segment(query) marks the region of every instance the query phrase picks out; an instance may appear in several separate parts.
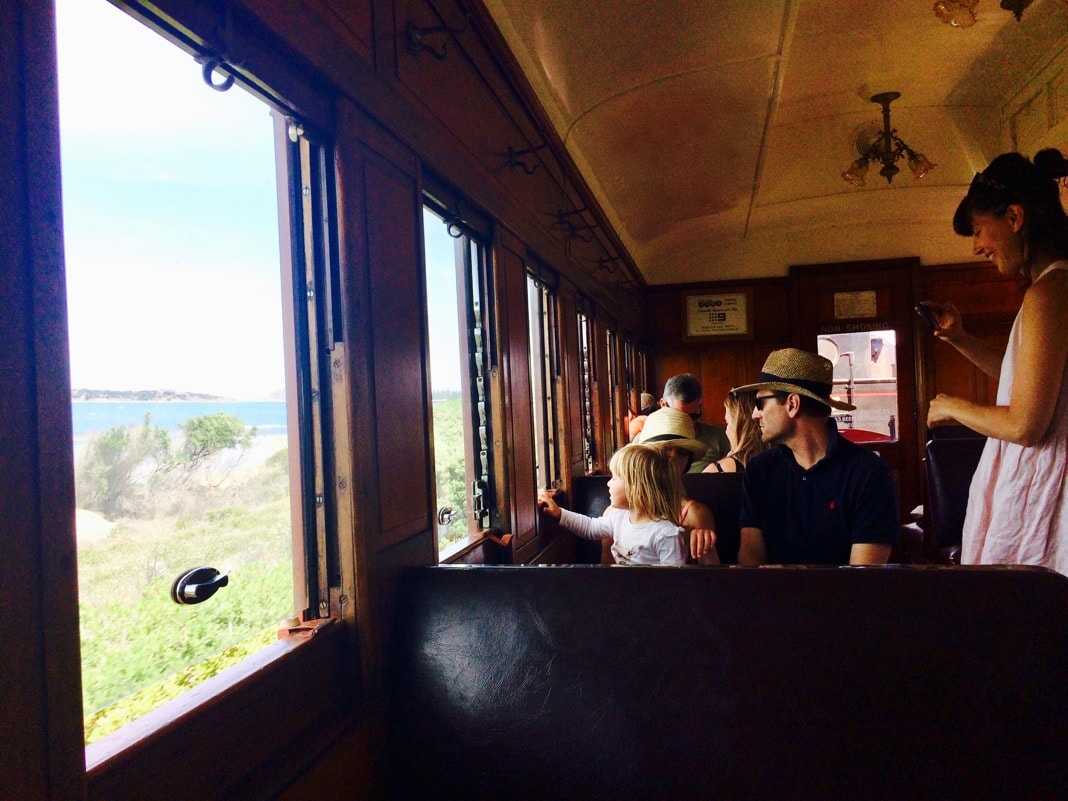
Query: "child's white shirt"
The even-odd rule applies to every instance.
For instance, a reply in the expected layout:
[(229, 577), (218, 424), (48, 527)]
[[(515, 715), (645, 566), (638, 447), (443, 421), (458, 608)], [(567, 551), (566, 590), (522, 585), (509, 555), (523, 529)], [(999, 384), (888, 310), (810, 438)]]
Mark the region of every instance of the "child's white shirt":
[(560, 525), (584, 539), (611, 539), (613, 557), (618, 564), (648, 565), (684, 565), (686, 560), (683, 538), (684, 529), (664, 519), (636, 524), (629, 521), (629, 510), (609, 506), (601, 517), (594, 518), (561, 508)]

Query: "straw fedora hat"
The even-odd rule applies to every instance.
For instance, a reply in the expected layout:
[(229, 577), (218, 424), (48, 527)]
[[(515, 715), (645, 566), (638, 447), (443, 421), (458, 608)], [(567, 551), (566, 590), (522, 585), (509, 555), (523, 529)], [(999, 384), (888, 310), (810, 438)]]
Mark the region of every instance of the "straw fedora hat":
[(636, 444), (650, 445), (669, 442), (672, 446), (688, 450), (697, 458), (704, 456), (708, 449), (708, 445), (696, 439), (693, 421), (687, 414), (671, 407), (662, 407), (649, 414), (641, 431), (635, 441)]
[(830, 397), (833, 384), (833, 365), (828, 359), (817, 354), (793, 348), (772, 351), (761, 370), (759, 382), (733, 388), (731, 392), (745, 392), (763, 389), (804, 395), (832, 408), (847, 411), (857, 409), (854, 405), (836, 400)]

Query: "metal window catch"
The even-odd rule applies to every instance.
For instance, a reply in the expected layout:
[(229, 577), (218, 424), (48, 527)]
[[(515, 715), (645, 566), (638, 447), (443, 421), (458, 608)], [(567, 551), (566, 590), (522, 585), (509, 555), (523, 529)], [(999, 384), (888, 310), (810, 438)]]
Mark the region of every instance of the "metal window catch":
[(210, 567), (197, 567), (180, 575), (174, 582), (171, 589), (171, 597), (174, 602), (180, 605), (188, 605), (200, 603), (211, 597), (218, 589), (228, 585), (228, 576), (220, 573), (217, 569)]
[[(207, 86), (219, 92), (225, 92), (233, 86), (235, 79), (233, 72), (233, 67), (224, 57), (208, 54), (198, 56), (195, 60), (202, 65), (202, 77)], [(212, 76), (218, 70), (224, 77), (218, 84)], [(223, 73), (222, 68), (226, 68), (229, 72)]]

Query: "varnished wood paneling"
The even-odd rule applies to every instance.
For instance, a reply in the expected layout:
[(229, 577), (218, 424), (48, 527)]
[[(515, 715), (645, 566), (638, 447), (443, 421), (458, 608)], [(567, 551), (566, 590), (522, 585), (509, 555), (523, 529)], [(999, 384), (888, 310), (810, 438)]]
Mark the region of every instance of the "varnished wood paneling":
[(380, 513), (383, 533), (390, 539), (428, 529), (431, 523), (429, 476), (431, 471), (427, 408), (428, 382), (423, 356), (426, 337), (422, 298), (425, 294), (421, 269), (421, 243), (417, 241), (419, 196), (413, 181), (390, 165), (370, 158), (367, 163), (368, 246), (372, 325), (374, 329), (375, 404), (378, 444), (377, 462), (382, 492)]
[(498, 428), (497, 438), (504, 437), (504, 451), (509, 455), (508, 474), (510, 487), (514, 494), (509, 505), (516, 552), (536, 536), (536, 480), (533, 459), (531, 391), (529, 368), (529, 339), (527, 315), (527, 280), (523, 256), (504, 246), (499, 249), (500, 257), (495, 270), (498, 322), (506, 371), (504, 378), (506, 390), (503, 432)]
[(374, 43), (374, 17), (373, 12), (374, 4), (368, 0), (360, 2), (343, 2), (339, 0), (309, 0), (309, 5), (315, 9), (320, 3), (322, 7), (317, 9), (327, 21), (332, 22), (332, 29), (345, 39), (344, 40), (354, 53), (370, 63), (375, 62)]
[(0, 173), (5, 177), (0, 196), (0, 240), (3, 244), (3, 298), (0, 304), (0, 477), (0, 616), (6, 622), (0, 634), (0, 732), (18, 755), (0, 774), (0, 798), (58, 801), (82, 798), (84, 771), (74, 521), (74, 489), (61, 210), (54, 19), (50, 2), (0, 4), (0, 127), (5, 145), (0, 150)]
[(385, 728), (380, 721), (377, 727), (365, 724), (352, 726), (327, 750), (318, 756), (308, 770), (298, 781), (283, 791), (276, 801), (321, 801), (328, 792), (340, 798), (384, 798), (385, 794), (380, 777), (370, 767), (382, 764), (384, 753)]
[[(89, 777), (88, 801), (187, 801), (192, 798), (260, 799), (272, 797), (311, 762), (311, 755), (337, 734), (335, 728), (349, 718), (356, 682), (344, 674), (348, 641), (338, 624), (327, 626), (306, 641), (279, 642), (228, 671), (248, 673), (249, 680), (230, 687), (225, 693), (211, 692), (212, 685), (227, 680), (227, 675), (219, 676), (143, 717), (135, 726), (148, 727), (177, 718), (181, 725), (161, 725), (153, 736), (142, 737), (96, 761)], [(196, 714), (183, 716), (167, 708), (196, 705)], [(220, 750), (212, 746), (223, 736), (231, 747)], [(314, 686), (316, 693), (294, 693), (295, 687)], [(90, 746), (90, 753), (107, 747), (106, 739)]]
[[(730, 388), (755, 381), (769, 351), (791, 345), (791, 307), (788, 281), (784, 279), (764, 279), (743, 285), (736, 282), (683, 287), (659, 288), (649, 292), (649, 320), (653, 351), (650, 392), (659, 400), (667, 378), (688, 371), (701, 381), (704, 398), (702, 420), (717, 425), (725, 425), (722, 403)], [(752, 287), (753, 317), (753, 338), (720, 342), (716, 340), (684, 340), (683, 335), (683, 308), (685, 295), (692, 292), (707, 293), (736, 291), (744, 287)]]
[[(899, 497), (899, 511), (902, 517), (915, 506), (921, 494), (920, 444), (918, 430), (915, 336), (917, 316), (914, 312), (913, 283), (919, 260), (912, 258), (795, 266), (790, 270), (798, 347), (815, 352), (819, 335), (888, 329), (894, 331), (896, 355), (896, 439), (868, 447), (878, 453), (895, 472)], [(838, 293), (871, 292), (875, 298), (874, 314), (869, 317), (846, 317), (838, 307)]]
[[(921, 268), (919, 279), (920, 299), (940, 302), (952, 301), (961, 312), (964, 325), (967, 330), (1001, 349), (1006, 345), (1011, 325), (1022, 299), (1022, 290), (1014, 279), (1000, 275), (995, 266), (985, 262), (964, 263)], [(940, 392), (969, 399), (981, 404), (994, 404), (996, 400), (997, 380), (983, 373), (949, 344), (938, 340), (925, 331), (920, 342), (923, 371), (920, 381), (920, 414), (923, 436), (926, 440), (926, 415), (930, 399)]]

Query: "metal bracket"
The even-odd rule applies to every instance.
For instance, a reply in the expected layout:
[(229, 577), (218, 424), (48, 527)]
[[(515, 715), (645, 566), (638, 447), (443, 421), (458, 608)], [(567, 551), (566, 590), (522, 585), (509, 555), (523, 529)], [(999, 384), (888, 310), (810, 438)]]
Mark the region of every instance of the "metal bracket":
[(441, 33), (455, 36), (465, 31), (467, 27), (467, 19), (461, 28), (453, 28), (447, 25), (442, 25), (427, 27), (419, 27), (409, 20), (405, 30), (408, 49), (413, 56), (417, 56), (422, 52), (428, 52), (439, 60), (445, 60), (447, 53), (447, 41), (438, 49), (424, 42), (423, 39), (427, 36)]
[(533, 154), (547, 147), (547, 142), (540, 145), (520, 150), (516, 150), (510, 144), (507, 149), (507, 153), (509, 166), (522, 168), (527, 175), (532, 175), (537, 171), (538, 164), (529, 165), (522, 157)]

